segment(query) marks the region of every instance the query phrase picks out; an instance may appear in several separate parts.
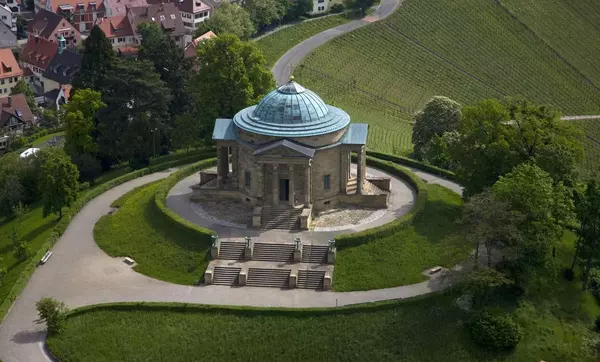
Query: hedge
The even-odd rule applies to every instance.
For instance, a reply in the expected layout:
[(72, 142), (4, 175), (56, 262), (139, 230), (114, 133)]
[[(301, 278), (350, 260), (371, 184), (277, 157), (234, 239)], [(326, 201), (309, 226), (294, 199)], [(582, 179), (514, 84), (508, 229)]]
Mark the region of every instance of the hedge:
[(456, 181), (456, 175), (452, 172), (420, 161), (405, 157), (401, 156), (396, 156), (388, 154), (370, 151), (367, 151), (367, 155), (380, 159), (385, 160), (404, 165), (412, 167), (435, 175), (440, 176), (452, 181)]
[(161, 182), (154, 195), (154, 202), (158, 210), (172, 223), (174, 227), (181, 227), (197, 233), (200, 241), (209, 242), (213, 241), (212, 240), (211, 236), (217, 234), (213, 231), (199, 226), (181, 217), (169, 208), (166, 204), (166, 199), (170, 190), (182, 179), (200, 170), (208, 168), (216, 165), (217, 159), (215, 158), (204, 160), (183, 168), (174, 173)]
[(380, 226), (355, 233), (342, 235), (335, 237), (336, 246), (341, 249), (360, 245), (368, 242), (371, 240), (388, 236), (395, 233), (404, 227), (413, 220), (415, 216), (424, 210), (428, 199), (426, 185), (419, 177), (409, 170), (403, 167), (397, 165), (389, 161), (383, 161), (367, 155), (367, 165), (380, 169), (400, 178), (406, 182), (416, 190), (417, 195), (414, 207), (410, 212), (395, 220)]
[(109, 181), (82, 194), (78, 198), (70, 207), (64, 210), (62, 219), (54, 226), (50, 236), (46, 240), (35, 255), (29, 260), (27, 265), (17, 280), (0, 306), (0, 320), (1, 322), (13, 303), (25, 286), (38, 265), (39, 261), (43, 256), (55, 243), (64, 232), (68, 226), (72, 217), (78, 213), (89, 201), (112, 188), (131, 180), (152, 173), (189, 163), (189, 157), (174, 160), (134, 171)]

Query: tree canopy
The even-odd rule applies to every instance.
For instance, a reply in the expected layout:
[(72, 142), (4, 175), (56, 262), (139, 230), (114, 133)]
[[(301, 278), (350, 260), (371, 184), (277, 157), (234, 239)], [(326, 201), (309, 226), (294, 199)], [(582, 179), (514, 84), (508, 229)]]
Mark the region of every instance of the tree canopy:
[(254, 43), (240, 41), (235, 35), (226, 34), (204, 42), (198, 47), (198, 63), (202, 65), (192, 81), (190, 90), (194, 93), (196, 99), (197, 115), (201, 121), (203, 131), (205, 135), (212, 131), (215, 119), (221, 117), (233, 117), (236, 112), (259, 101), (268, 91), (274, 87), (274, 81), (271, 72), (267, 70), (264, 56)]
[(199, 36), (210, 30), (221, 36), (226, 33), (231, 33), (242, 39), (246, 39), (253, 35), (256, 31), (256, 29), (252, 22), (248, 13), (245, 9), (236, 4), (232, 4), (226, 1), (221, 4), (221, 6), (216, 9), (209, 19), (202, 23), (200, 25), (195, 34), (195, 36)]
[(103, 91), (104, 81), (107, 73), (108, 73), (115, 58), (115, 55), (110, 42), (106, 37), (103, 31), (96, 25), (91, 30), (90, 35), (83, 41), (83, 48), (81, 68), (77, 73), (73, 81), (73, 86), (77, 89), (90, 88), (96, 90)]
[(243, 6), (248, 12), (252, 22), (257, 29), (261, 29), (278, 20), (282, 19), (286, 14), (289, 6), (287, 1), (275, 0), (245, 0)]
[(446, 132), (456, 131), (459, 127), (462, 114), (460, 104), (446, 97), (436, 96), (429, 100), (423, 109), (416, 113), (412, 136), (412, 140), (414, 147), (414, 154), (419, 159), (423, 159), (434, 136), (441, 136)]
[(44, 160), (41, 170), (39, 187), (42, 195), (43, 211), (43, 216), (46, 217), (52, 213), (57, 214), (62, 218), (62, 209), (71, 205), (76, 199), (78, 188), (78, 172), (77, 168), (71, 161), (68, 155), (62, 149), (48, 149), (42, 151)]
[(15, 85), (12, 89), (10, 94), (13, 95), (18, 94), (22, 94), (26, 97), (27, 103), (30, 109), (35, 112), (37, 108), (37, 103), (36, 105), (34, 93), (30, 85), (22, 78), (15, 84)]

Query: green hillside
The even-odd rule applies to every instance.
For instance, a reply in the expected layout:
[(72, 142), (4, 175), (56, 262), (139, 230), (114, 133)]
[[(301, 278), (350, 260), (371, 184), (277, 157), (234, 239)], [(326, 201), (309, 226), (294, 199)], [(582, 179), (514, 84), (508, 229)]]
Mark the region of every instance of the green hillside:
[(509, 0), (502, 4), (492, 0), (405, 0), (400, 8), (390, 17), (335, 39), (311, 54), (294, 73), (300, 82), (349, 112), (355, 122), (368, 122), (371, 126), (369, 147), (378, 151), (400, 153), (410, 148), (410, 116), (433, 95), (446, 95), (464, 104), (469, 104), (488, 97), (522, 96), (537, 102), (551, 104), (567, 114), (600, 113), (600, 64), (594, 59), (600, 59), (600, 8), (591, 0), (579, 0), (575, 6), (566, 0)]

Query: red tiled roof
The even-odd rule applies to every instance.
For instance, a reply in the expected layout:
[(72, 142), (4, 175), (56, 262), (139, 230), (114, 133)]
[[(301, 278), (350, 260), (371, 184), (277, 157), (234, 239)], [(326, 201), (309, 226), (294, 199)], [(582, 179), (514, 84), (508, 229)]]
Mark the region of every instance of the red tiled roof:
[(12, 49), (0, 49), (0, 78), (4, 78), (16, 76), (21, 76), (23, 73), (16, 60), (11, 50)]
[(32, 76), (34, 75), (31, 69), (27, 67), (26, 66), (23, 70), (23, 77), (27, 77)]
[(106, 38), (110, 38), (126, 36), (134, 36), (133, 31), (129, 19), (124, 15), (119, 16), (115, 16), (107, 18), (101, 18), (96, 21), (96, 23), (105, 34)]
[[(103, 4), (103, 0), (51, 0), (52, 12), (57, 13), (59, 9), (64, 8), (70, 7), (74, 13), (78, 10), (78, 5), (83, 5), (85, 11), (91, 11), (90, 4), (95, 4), (97, 10), (104, 10)], [(47, 0), (46, 1), (42, 1), (42, 5), (45, 6)]]
[(208, 4), (202, 1), (198, 0), (183, 0), (182, 2), (178, 2), (178, 6), (181, 11), (183, 12), (196, 14), (197, 13), (210, 10), (212, 8)]
[(120, 53), (124, 55), (135, 55), (139, 53), (139, 47), (129, 46), (124, 46), (122, 47), (118, 47), (117, 50)]
[(56, 54), (58, 49), (58, 44), (37, 37), (28, 41), (25, 47), (21, 52), (20, 61), (37, 67), (46, 70), (46, 69)]
[(192, 57), (196, 56), (198, 44), (202, 41), (209, 39), (215, 38), (216, 34), (212, 31), (208, 31), (195, 39), (191, 42), (187, 44), (184, 50), (184, 56), (187, 57)]

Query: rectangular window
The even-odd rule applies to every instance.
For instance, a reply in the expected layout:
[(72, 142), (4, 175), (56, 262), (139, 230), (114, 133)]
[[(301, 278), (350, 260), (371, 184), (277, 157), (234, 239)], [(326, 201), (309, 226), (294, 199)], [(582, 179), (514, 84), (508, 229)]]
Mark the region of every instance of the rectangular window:
[(125, 42), (125, 38), (121, 37), (119, 39), (118, 37), (118, 42), (121, 43), (121, 42)]
[(0, 84), (4, 85), (5, 84), (5, 80), (3, 79), (1, 79), (0, 82)]
[(324, 188), (325, 190), (329, 190), (330, 188), (330, 175), (324, 175)]
[(246, 187), (250, 187), (251, 185), (251, 175), (250, 171), (246, 171), (245, 174), (245, 185)]

